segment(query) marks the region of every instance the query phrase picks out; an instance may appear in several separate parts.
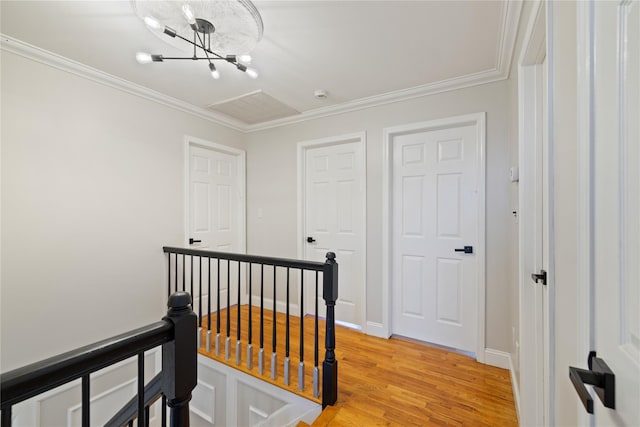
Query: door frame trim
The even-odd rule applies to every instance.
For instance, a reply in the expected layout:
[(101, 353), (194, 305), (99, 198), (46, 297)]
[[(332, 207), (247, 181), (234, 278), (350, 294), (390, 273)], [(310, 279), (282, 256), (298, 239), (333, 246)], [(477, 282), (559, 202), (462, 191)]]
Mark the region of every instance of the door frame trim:
[(393, 138), (398, 135), (471, 125), (476, 126), (476, 132), (478, 148), (476, 160), (478, 169), (477, 208), (478, 214), (477, 223), (478, 227), (477, 232), (477, 318), (476, 361), (483, 363), (485, 359), (485, 302), (486, 298), (485, 279), (486, 262), (485, 255), (486, 216), (485, 205), (486, 194), (485, 190), (486, 182), (485, 160), (486, 130), (486, 112), (470, 114), (384, 128), (382, 145), (383, 150), (382, 215), (382, 321), (381, 330), (382, 336), (387, 337), (391, 336), (391, 313), (392, 309), (391, 292), (391, 254), (390, 247), (392, 240), (392, 217), (391, 213), (392, 187)]
[[(518, 248), (519, 252), (518, 267), (518, 314), (520, 350), (518, 363), (521, 374), (516, 389), (522, 389), (522, 374), (523, 370), (522, 355), (529, 348), (527, 339), (534, 340), (545, 349), (543, 359), (535, 362), (543, 365), (534, 366), (536, 373), (540, 368), (544, 373), (543, 377), (534, 376), (536, 381), (541, 381), (532, 390), (530, 386), (527, 391), (534, 393), (534, 399), (530, 399), (528, 395), (521, 395), (518, 390), (517, 408), (521, 422), (538, 424), (542, 423), (553, 424), (554, 403), (553, 398), (554, 342), (554, 333), (555, 317), (553, 309), (554, 280), (553, 215), (553, 158), (549, 131), (552, 127), (551, 105), (549, 89), (551, 78), (549, 69), (552, 59), (548, 53), (550, 40), (546, 19), (549, 7), (544, 3), (538, 0), (533, 6), (518, 62), (518, 144), (520, 175), (518, 209), (519, 220), (518, 233)], [(542, 237), (548, 242), (547, 253), (548, 257), (546, 299), (544, 293), (537, 294), (535, 306), (540, 308), (545, 302), (547, 308), (546, 319), (543, 312), (537, 313), (546, 327), (546, 339), (542, 330), (535, 330), (531, 336), (524, 333), (525, 319), (524, 311), (525, 304), (534, 302), (525, 300), (522, 290), (532, 285), (530, 276), (532, 272), (525, 269), (525, 255), (529, 249), (538, 263), (537, 268), (542, 267), (542, 248), (536, 247), (535, 230), (542, 230), (542, 217), (547, 210), (548, 222), (548, 235)], [(547, 201), (542, 201), (542, 191), (537, 191), (542, 184), (543, 141), (546, 135), (548, 164), (547, 179)], [(540, 101), (543, 96), (541, 75), (545, 70), (542, 65), (546, 57), (547, 90), (545, 105)], [(534, 227), (532, 246), (527, 246), (527, 227)], [(542, 416), (543, 420), (522, 419), (522, 415), (533, 414)], [(540, 123), (546, 108), (547, 134)], [(533, 200), (533, 209), (526, 202), (528, 196)], [(537, 214), (533, 211), (538, 208), (542, 210)], [(541, 161), (539, 166), (535, 160)]]
[[(593, 256), (593, 246), (594, 190), (592, 186), (594, 139), (593, 121), (594, 117), (594, 55), (594, 33), (593, 10), (594, 6), (592, 2), (578, 2), (576, 6), (576, 18), (577, 33), (576, 37), (577, 75), (577, 180), (577, 201), (578, 205), (577, 232), (577, 281), (576, 285), (577, 307), (577, 331), (576, 360), (583, 360), (590, 350), (594, 350), (595, 339), (591, 313), (594, 289)], [(588, 425), (590, 417), (576, 400), (577, 421), (581, 425)]]
[[(366, 193), (367, 195), (366, 131), (362, 131), (353, 133), (299, 142), (296, 147), (297, 153), (297, 240), (297, 255), (299, 259), (304, 259), (304, 232), (306, 228), (305, 219), (305, 200), (306, 164), (305, 158), (308, 150), (327, 146), (333, 146), (342, 144), (355, 142), (360, 144), (362, 149), (361, 169), (362, 173), (362, 216), (361, 220), (364, 225), (363, 235), (361, 240), (362, 250), (362, 273), (363, 281), (361, 293), (361, 313), (360, 326), (363, 332), (369, 334), (366, 312), (367, 304), (367, 202)], [(338, 265), (341, 260), (337, 259)], [(306, 311), (306, 302), (305, 300), (305, 313)]]
[(188, 247), (189, 232), (190, 228), (189, 208), (190, 204), (190, 163), (189, 154), (191, 145), (217, 152), (231, 155), (236, 157), (239, 193), (239, 198), (238, 207), (240, 215), (239, 226), (239, 246), (238, 251), (242, 253), (246, 253), (246, 153), (244, 150), (194, 137), (186, 134), (183, 139), (183, 145), (184, 195), (183, 199), (184, 207), (183, 213), (184, 217), (184, 224), (183, 235), (184, 233), (183, 246)]

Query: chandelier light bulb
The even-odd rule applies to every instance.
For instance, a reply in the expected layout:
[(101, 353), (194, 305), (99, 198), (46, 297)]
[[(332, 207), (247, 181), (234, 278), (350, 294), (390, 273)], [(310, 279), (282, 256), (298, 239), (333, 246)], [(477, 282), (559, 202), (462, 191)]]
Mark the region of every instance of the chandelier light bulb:
[(152, 62), (152, 55), (148, 53), (142, 52), (137, 52), (136, 55), (136, 59), (138, 63), (143, 64), (147, 64), (151, 62)]
[(247, 68), (246, 71), (247, 75), (253, 79), (255, 79), (258, 77), (258, 73), (255, 69), (251, 68)]
[(209, 63), (209, 68), (211, 72), (211, 76), (216, 80), (220, 78), (220, 76), (219, 72), (215, 67), (213, 63)]
[(252, 57), (249, 55), (239, 55), (238, 57), (237, 55), (237, 60), (246, 64), (250, 64), (252, 60)]
[(146, 16), (144, 19), (145, 24), (150, 28), (154, 30), (158, 30), (159, 31), (163, 29), (163, 27), (159, 22), (158, 20), (150, 16)]
[(182, 12), (185, 18), (190, 25), (195, 25), (196, 21), (195, 16), (192, 9), (191, 8), (188, 4), (184, 4), (182, 7)]

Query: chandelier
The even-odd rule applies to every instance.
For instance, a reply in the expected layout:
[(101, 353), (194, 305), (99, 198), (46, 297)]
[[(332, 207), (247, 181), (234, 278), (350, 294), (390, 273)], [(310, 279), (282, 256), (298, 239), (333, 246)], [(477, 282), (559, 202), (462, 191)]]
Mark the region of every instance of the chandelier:
[(143, 20), (149, 30), (164, 41), (181, 50), (190, 54), (189, 56), (170, 56), (140, 52), (136, 53), (136, 60), (142, 64), (172, 60), (206, 60), (212, 77), (217, 80), (221, 75), (215, 65), (221, 61), (230, 64), (252, 78), (257, 78), (258, 72), (249, 66), (251, 59), (249, 52), (262, 38), (263, 24), (259, 13), (251, 1), (247, 0), (193, 0), (187, 1), (165, 0), (131, 0), (132, 6), (139, 18)]

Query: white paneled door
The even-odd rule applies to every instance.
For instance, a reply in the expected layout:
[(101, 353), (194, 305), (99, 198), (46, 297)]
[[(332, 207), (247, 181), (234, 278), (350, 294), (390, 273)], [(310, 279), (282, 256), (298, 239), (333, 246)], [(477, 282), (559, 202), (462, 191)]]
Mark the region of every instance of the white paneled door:
[(478, 216), (477, 191), (478, 162), (477, 155), (477, 132), (475, 124), (436, 130), (419, 131), (394, 135), (392, 142), (392, 195), (391, 204), (392, 228), (391, 269), (392, 297), (392, 333), (476, 353), (477, 327), (477, 261), (476, 257)]
[[(216, 144), (205, 145), (188, 142), (188, 186), (188, 246), (194, 249), (203, 249), (224, 252), (244, 252), (243, 236), (244, 236), (243, 163), (244, 157), (240, 153), (222, 151)], [(221, 280), (221, 306), (226, 306), (227, 294), (227, 280)], [(220, 264), (220, 277), (227, 277), (228, 264), (222, 260)], [(237, 299), (237, 287), (232, 286), (230, 298), (233, 305)], [(196, 285), (194, 292), (194, 307), (198, 306), (199, 296), (197, 290), (200, 288)], [(200, 275), (199, 269), (200, 265), (197, 261), (194, 266), (194, 276), (199, 279)], [(231, 277), (237, 277), (237, 265), (231, 263)], [(217, 275), (218, 264), (213, 262), (211, 268), (213, 278)], [(208, 265), (205, 261), (202, 274), (204, 278), (208, 273)], [(209, 297), (203, 293), (203, 301)], [(244, 274), (242, 286), (244, 289)], [(188, 271), (191, 266), (186, 265)]]
[(592, 284), (590, 318), (582, 328), (591, 326), (591, 350), (608, 365), (615, 375), (615, 408), (605, 408), (597, 395), (593, 394), (595, 426), (640, 426), (640, 122), (640, 1), (618, 1), (604, 2), (596, 1), (591, 3), (594, 59), (590, 89), (594, 100), (592, 112), (593, 135), (591, 151), (593, 170), (589, 181), (584, 184), (593, 199), (591, 250)]
[[(305, 181), (304, 186), (304, 258), (323, 262), (327, 252), (335, 252), (339, 268), (339, 294), (335, 312), (336, 320), (361, 327), (364, 321), (363, 304), (364, 284), (364, 235), (365, 231), (364, 214), (364, 167), (362, 142), (358, 141), (339, 143), (332, 145), (306, 148), (304, 158)], [(320, 314), (324, 316), (324, 302), (320, 294), (319, 299)], [(313, 312), (313, 307), (308, 307), (308, 312)]]

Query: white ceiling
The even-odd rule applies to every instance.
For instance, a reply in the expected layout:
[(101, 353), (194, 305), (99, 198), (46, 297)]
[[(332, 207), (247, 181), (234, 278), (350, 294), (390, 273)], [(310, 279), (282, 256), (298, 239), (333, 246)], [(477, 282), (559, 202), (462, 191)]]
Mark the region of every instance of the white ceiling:
[[(203, 109), (210, 105), (260, 90), (302, 113), (301, 117), (380, 102), (505, 78), (510, 64), (521, 5), (512, 1), (297, 1), (253, 1), (264, 21), (264, 37), (252, 52), (253, 66), (261, 73), (255, 81), (228, 64), (220, 64), (221, 79), (213, 80), (204, 61), (171, 61), (141, 65), (134, 60), (137, 51), (184, 56), (149, 32), (128, 1), (3, 1), (0, 5), (3, 49), (10, 39), (13, 45), (27, 43), (188, 104), (208, 115), (220, 114)], [(313, 91), (324, 88), (329, 94), (325, 100), (314, 99)], [(243, 128), (245, 124), (231, 120), (238, 127)]]

